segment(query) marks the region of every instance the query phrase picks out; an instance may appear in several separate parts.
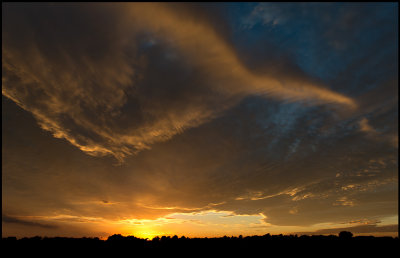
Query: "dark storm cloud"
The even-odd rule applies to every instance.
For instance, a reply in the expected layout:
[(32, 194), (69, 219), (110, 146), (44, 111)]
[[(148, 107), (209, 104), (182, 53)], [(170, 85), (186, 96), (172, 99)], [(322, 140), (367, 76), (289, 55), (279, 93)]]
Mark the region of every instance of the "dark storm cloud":
[(34, 227), (38, 227), (48, 229), (57, 229), (58, 227), (59, 226), (48, 224), (46, 224), (38, 222), (28, 220), (20, 219), (16, 217), (10, 216), (3, 214), (2, 215), (2, 222), (7, 223), (12, 223), (21, 225), (25, 226)]

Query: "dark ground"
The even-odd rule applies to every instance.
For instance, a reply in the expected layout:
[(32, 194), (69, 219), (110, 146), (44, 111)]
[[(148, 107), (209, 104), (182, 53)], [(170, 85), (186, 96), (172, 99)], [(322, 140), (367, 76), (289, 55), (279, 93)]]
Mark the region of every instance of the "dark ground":
[(155, 255), (174, 255), (187, 257), (200, 256), (212, 257), (217, 256), (227, 257), (233, 255), (244, 257), (282, 257), (303, 255), (321, 257), (345, 257), (349, 256), (358, 257), (368, 256), (383, 257), (394, 257), (399, 251), (399, 239), (390, 237), (373, 237), (365, 236), (352, 237), (351, 234), (342, 234), (338, 236), (328, 236), (266, 235), (262, 236), (209, 238), (162, 237), (151, 240), (142, 239), (131, 236), (125, 237), (118, 235), (111, 236), (106, 240), (101, 240), (97, 238), (71, 238), (57, 237), (53, 238), (39, 237), (17, 239), (10, 237), (1, 239), (2, 253), (9, 253), (8, 257), (25, 257), (34, 255), (56, 257), (95, 257), (99, 256), (116, 257), (143, 257)]

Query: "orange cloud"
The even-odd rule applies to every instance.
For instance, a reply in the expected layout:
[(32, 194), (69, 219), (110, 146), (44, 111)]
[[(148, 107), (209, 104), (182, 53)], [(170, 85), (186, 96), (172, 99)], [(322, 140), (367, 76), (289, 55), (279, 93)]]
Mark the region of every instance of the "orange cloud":
[(162, 4), (147, 4), (141, 4), (133, 5), (129, 10), (135, 25), (146, 30), (150, 30), (162, 38), (168, 38), (182, 51), (188, 56), (190, 61), (207, 71), (207, 76), (210, 76), (214, 82), (214, 87), (226, 94), (255, 94), (259, 93), (264, 94), (287, 101), (307, 100), (319, 104), (326, 103), (343, 105), (351, 109), (356, 108), (357, 105), (354, 100), (339, 93), (330, 90), (320, 85), (307, 82), (279, 77), (265, 76), (255, 75), (242, 64), (235, 53), (234, 49), (218, 35), (214, 29), (198, 21), (189, 19), (176, 13), (166, 5)]
[[(60, 50), (55, 57), (48, 54), (46, 49), (41, 49), (33, 37), (28, 39), (23, 53), (7, 42), (3, 45), (3, 94), (34, 115), (42, 129), (49, 131), (57, 138), (63, 138), (87, 154), (95, 156), (114, 155), (120, 162), (127, 156), (149, 148), (156, 142), (165, 141), (189, 128), (198, 126), (212, 119), (244, 97), (253, 94), (258, 94), (286, 101), (305, 101), (312, 104), (335, 104), (352, 109), (356, 107), (354, 100), (314, 83), (291, 78), (256, 75), (241, 63), (232, 47), (207, 23), (199, 19), (190, 18), (165, 4), (151, 3), (118, 4), (112, 22), (121, 27), (115, 31), (116, 43), (107, 38), (107, 32), (101, 30), (93, 32), (94, 38), (104, 45), (109, 44), (112, 51), (103, 51), (99, 57), (93, 57), (76, 43), (76, 54)], [(216, 98), (211, 105), (201, 100), (189, 103), (187, 98), (178, 100), (183, 108), (166, 107), (143, 97), (132, 94), (141, 80), (147, 80), (141, 72), (147, 63), (138, 55), (135, 44), (131, 39), (141, 33), (148, 33), (165, 44), (171, 46), (170, 50), (182, 54), (177, 56), (171, 52), (168, 56), (181, 59), (180, 62), (186, 62), (198, 72), (199, 90), (208, 89)], [(144, 98), (140, 103), (145, 119), (152, 118), (150, 122), (132, 124), (121, 129), (118, 118), (130, 115), (123, 112), (124, 106), (131, 104), (133, 98)], [(125, 51), (130, 51), (135, 61), (126, 58)], [(78, 40), (81, 45), (93, 43)], [(191, 85), (187, 85), (185, 90), (189, 94)], [(57, 44), (65, 44), (56, 37)], [(153, 101), (166, 101), (160, 98)], [(211, 96), (202, 96), (206, 99)]]

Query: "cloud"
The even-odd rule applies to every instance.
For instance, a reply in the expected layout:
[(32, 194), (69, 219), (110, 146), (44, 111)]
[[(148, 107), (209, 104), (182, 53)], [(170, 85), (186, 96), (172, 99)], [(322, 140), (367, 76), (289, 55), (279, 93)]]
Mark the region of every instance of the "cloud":
[[(143, 219), (152, 220), (174, 213), (189, 213), (209, 210), (228, 211), (232, 214), (262, 216), (265, 223), (280, 230), (297, 227), (364, 219), (369, 220), (397, 214), (398, 145), (397, 120), (397, 69), (393, 62), (396, 51), (393, 35), (389, 33), (390, 15), (380, 18), (381, 7), (367, 13), (371, 17), (355, 13), (355, 23), (343, 32), (343, 24), (323, 20), (331, 8), (323, 12), (301, 5), (292, 12), (309, 12), (302, 20), (307, 26), (296, 27), (297, 19), (290, 16), (292, 11), (282, 11), (287, 17), (271, 27), (270, 23), (239, 30), (227, 16), (208, 13), (201, 16), (185, 5), (145, 4), (117, 4), (39, 5), (10, 4), (3, 5), (3, 182), (4, 210), (11, 214), (48, 217), (63, 215), (57, 222), (91, 224), (89, 218), (111, 221)], [(340, 41), (337, 48), (326, 41), (335, 37)], [(227, 22), (230, 28), (226, 34), (220, 34)], [(123, 162), (115, 167), (112, 155)], [(323, 33), (325, 27), (331, 31), (329, 37)], [(347, 8), (339, 6), (344, 16)]]
[[(165, 4), (116, 4), (110, 9), (105, 4), (87, 5), (83, 4), (58, 6), (50, 4), (45, 7), (32, 5), (27, 8), (23, 5), (11, 4), (5, 6), (4, 29), (2, 94), (33, 114), (42, 128), (52, 133), (54, 137), (65, 139), (73, 145), (90, 155), (97, 156), (112, 155), (121, 161), (127, 156), (149, 148), (156, 142), (164, 141), (186, 130), (200, 125), (216, 117), (249, 94), (259, 94), (289, 102), (306, 100), (315, 104), (333, 104), (350, 108), (356, 107), (354, 100), (313, 81), (288, 77), (265, 76), (254, 74), (239, 61), (232, 45), (223, 38), (207, 23), (198, 18), (185, 19), (191, 12), (180, 12)], [(64, 18), (76, 17), (72, 23), (63, 23)], [(105, 20), (99, 25), (93, 22), (101, 18)], [(46, 19), (53, 19), (53, 23), (46, 23)]]
[(41, 223), (39, 222), (21, 219), (17, 218), (19, 217), (7, 216), (9, 215), (2, 214), (2, 222), (7, 223), (12, 223), (30, 227), (38, 227), (46, 229), (57, 229), (58, 227), (58, 226), (50, 224)]
[(364, 132), (368, 134), (375, 134), (377, 133), (375, 129), (369, 125), (368, 120), (369, 119), (364, 118), (362, 119), (361, 119), (359, 123), (360, 127), (360, 129), (363, 133)]

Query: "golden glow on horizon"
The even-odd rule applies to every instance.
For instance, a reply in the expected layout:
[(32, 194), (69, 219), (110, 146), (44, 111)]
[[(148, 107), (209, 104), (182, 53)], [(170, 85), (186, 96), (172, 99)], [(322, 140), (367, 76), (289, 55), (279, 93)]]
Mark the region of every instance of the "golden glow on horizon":
[[(272, 234), (282, 234), (286, 235), (293, 234), (297, 232), (316, 232), (316, 234), (323, 234), (327, 235), (332, 233), (318, 233), (319, 229), (332, 229), (330, 230), (368, 225), (378, 225), (383, 226), (396, 224), (398, 217), (396, 216), (384, 218), (380, 221), (363, 219), (344, 223), (321, 223), (309, 226), (278, 226), (270, 224), (263, 220), (267, 218), (263, 214), (253, 215), (238, 215), (228, 211), (222, 211), (208, 210), (208, 211), (185, 213), (172, 213), (156, 219), (134, 219), (111, 220), (109, 219), (61, 214), (53, 216), (28, 216), (20, 217), (20, 219), (28, 219), (32, 221), (44, 224), (59, 225), (64, 227), (77, 228), (84, 226), (84, 230), (81, 235), (71, 235), (75, 237), (89, 236), (96, 237), (105, 240), (110, 236), (116, 234), (120, 234), (124, 236), (133, 236), (150, 240), (157, 236), (183, 236), (192, 238), (197, 237), (209, 237), (236, 236), (241, 235), (246, 236)], [(352, 232), (356, 235), (398, 236), (398, 232), (390, 232), (362, 233)], [(23, 236), (27, 236), (25, 231)]]

